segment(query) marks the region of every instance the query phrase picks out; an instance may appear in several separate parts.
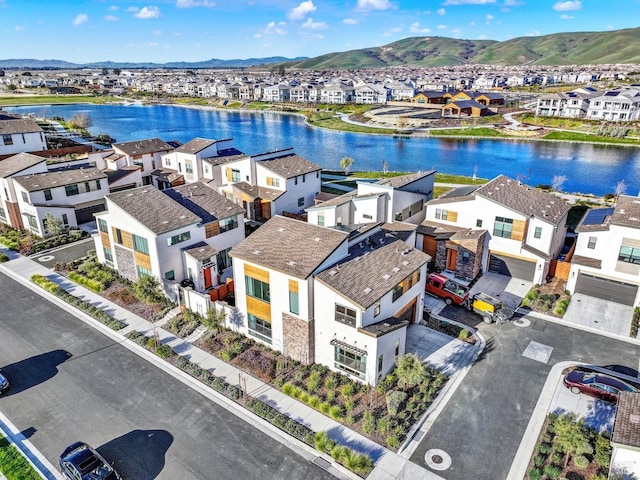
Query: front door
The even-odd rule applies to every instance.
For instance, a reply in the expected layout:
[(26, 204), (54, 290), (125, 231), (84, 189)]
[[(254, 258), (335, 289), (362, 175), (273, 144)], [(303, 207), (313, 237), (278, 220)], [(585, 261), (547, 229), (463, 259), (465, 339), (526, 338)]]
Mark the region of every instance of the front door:
[(211, 287), (212, 286), (212, 282), (211, 267), (203, 269), (204, 279), (204, 288), (207, 289)]
[(447, 249), (447, 256), (446, 269), (449, 270), (455, 271), (456, 270), (457, 250), (451, 249)]

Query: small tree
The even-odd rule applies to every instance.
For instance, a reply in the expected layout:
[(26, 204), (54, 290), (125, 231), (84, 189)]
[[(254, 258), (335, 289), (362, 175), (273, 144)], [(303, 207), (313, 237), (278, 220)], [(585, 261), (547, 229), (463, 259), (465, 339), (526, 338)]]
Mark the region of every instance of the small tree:
[(354, 162), (354, 159), (350, 157), (344, 156), (340, 161), (340, 165), (343, 170), (344, 170), (345, 174), (345, 175), (349, 175), (349, 172)]
[(205, 319), (203, 320), (203, 324), (210, 330), (215, 332), (219, 331), (220, 327), (224, 324), (226, 318), (226, 314), (223, 309), (221, 312), (217, 312), (215, 308), (210, 308), (207, 312)]
[(86, 113), (76, 113), (71, 119), (68, 123), (71, 128), (77, 129), (86, 130), (92, 126), (93, 126), (93, 122), (90, 116)]
[(567, 177), (563, 175), (554, 175), (552, 179), (552, 190), (557, 192), (562, 190), (564, 184), (567, 179)]
[(626, 192), (627, 186), (625, 180), (620, 180), (616, 185), (614, 192), (615, 194), (615, 200), (617, 201), (620, 195), (622, 195)]
[(425, 369), (424, 365), (416, 354), (409, 353), (399, 357), (396, 362), (396, 366), (395, 373), (397, 377), (398, 386), (404, 390), (406, 390), (418, 384), (424, 377), (425, 373)]
[(144, 275), (135, 282), (133, 284), (133, 289), (136, 296), (141, 300), (150, 303), (161, 303), (164, 299), (164, 295), (162, 294), (158, 280), (154, 277), (149, 275)]
[(56, 218), (51, 213), (47, 213), (44, 218), (43, 223), (44, 221), (44, 226), (47, 233), (53, 236), (57, 236), (63, 233), (64, 227), (60, 219)]
[(580, 454), (588, 452), (591, 449), (589, 441), (584, 429), (584, 420), (576, 420), (575, 415), (569, 414), (558, 418), (555, 423), (555, 434), (554, 443), (566, 453), (565, 456), (564, 467), (566, 467), (572, 454)]
[(385, 160), (383, 160), (382, 165), (382, 169), (383, 175), (386, 175), (388, 172), (388, 166), (389, 166), (387, 161)]

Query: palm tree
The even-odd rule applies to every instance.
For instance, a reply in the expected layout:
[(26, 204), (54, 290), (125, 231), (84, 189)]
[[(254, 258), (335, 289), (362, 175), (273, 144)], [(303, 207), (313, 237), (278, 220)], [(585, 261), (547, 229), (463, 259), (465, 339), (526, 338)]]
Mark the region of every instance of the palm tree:
[(343, 169), (345, 173), (345, 175), (349, 175), (349, 173), (350, 169), (354, 162), (353, 158), (349, 157), (343, 157), (340, 161), (340, 165)]
[(397, 359), (395, 373), (398, 379), (398, 386), (404, 390), (406, 390), (420, 383), (425, 374), (425, 369), (424, 365), (416, 354), (411, 353), (401, 356)]

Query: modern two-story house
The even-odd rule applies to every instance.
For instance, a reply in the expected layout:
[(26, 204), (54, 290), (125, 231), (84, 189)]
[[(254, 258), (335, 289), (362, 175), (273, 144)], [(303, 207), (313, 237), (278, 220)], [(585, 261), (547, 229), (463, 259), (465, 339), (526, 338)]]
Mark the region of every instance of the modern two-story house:
[(5, 158), (10, 155), (23, 152), (33, 153), (47, 149), (47, 145), (44, 133), (42, 129), (34, 120), (27, 118), (15, 118), (11, 116), (0, 114), (0, 159)]

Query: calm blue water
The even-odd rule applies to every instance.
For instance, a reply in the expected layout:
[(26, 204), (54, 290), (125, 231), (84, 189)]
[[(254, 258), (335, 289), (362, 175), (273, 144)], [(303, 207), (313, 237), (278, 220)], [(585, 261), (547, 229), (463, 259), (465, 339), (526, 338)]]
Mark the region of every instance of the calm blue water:
[(307, 126), (301, 117), (268, 113), (243, 113), (189, 108), (175, 106), (65, 105), (7, 108), (13, 112), (69, 118), (80, 112), (89, 114), (95, 125), (90, 129), (94, 134), (106, 133), (120, 142), (158, 137), (166, 141), (176, 139), (184, 143), (196, 137), (215, 139), (233, 138), (236, 147), (249, 155), (293, 146), (297, 153), (325, 168), (339, 169), (339, 160), (347, 155), (354, 159), (353, 170), (381, 170), (383, 161), (387, 160), (390, 170), (414, 171), (435, 169), (439, 172), (472, 176), (475, 168), (479, 177), (492, 178), (502, 173), (514, 178), (521, 177), (529, 185), (550, 184), (554, 175), (564, 175), (566, 179), (562, 190), (600, 195), (613, 192), (621, 180), (626, 181), (628, 194), (637, 195), (640, 189), (640, 148), (544, 142), (417, 138), (397, 138), (379, 135), (366, 135), (324, 130)]

